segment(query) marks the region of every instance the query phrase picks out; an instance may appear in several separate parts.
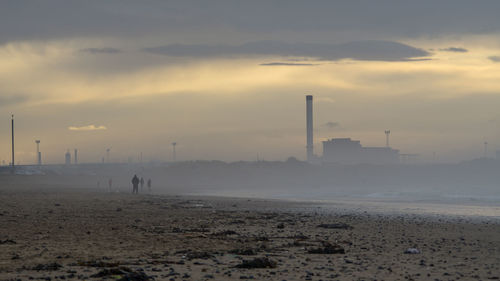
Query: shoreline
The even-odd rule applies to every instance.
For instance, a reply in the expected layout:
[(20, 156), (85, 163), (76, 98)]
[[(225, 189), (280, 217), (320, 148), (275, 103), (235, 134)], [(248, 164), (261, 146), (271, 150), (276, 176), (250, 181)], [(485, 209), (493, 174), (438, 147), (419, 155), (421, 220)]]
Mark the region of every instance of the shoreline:
[(439, 218), (461, 220), (467, 220), (481, 222), (487, 222), (500, 224), (500, 204), (491, 202), (452, 202), (450, 201), (444, 202), (437, 200), (419, 200), (384, 198), (354, 197), (341, 197), (337, 199), (312, 199), (296, 198), (292, 197), (288, 198), (263, 198), (258, 196), (250, 197), (252, 196), (245, 197), (204, 194), (191, 193), (182, 196), (192, 196), (196, 198), (206, 198), (243, 199), (297, 203), (310, 206), (312, 208), (321, 208), (324, 213), (361, 215), (366, 214), (389, 216), (419, 216), (430, 219)]

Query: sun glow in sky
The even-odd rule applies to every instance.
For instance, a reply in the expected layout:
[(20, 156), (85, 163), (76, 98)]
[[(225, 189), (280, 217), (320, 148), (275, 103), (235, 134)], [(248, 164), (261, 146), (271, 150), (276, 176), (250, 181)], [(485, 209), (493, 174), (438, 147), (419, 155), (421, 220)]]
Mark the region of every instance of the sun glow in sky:
[[(391, 145), (405, 153), (418, 153), (424, 161), (429, 160), (435, 151), (442, 161), (458, 161), (482, 156), (484, 140), (489, 142), (491, 155), (500, 147), (500, 114), (498, 110), (500, 99), (500, 64), (490, 57), (500, 56), (500, 41), (496, 30), (475, 34), (452, 31), (442, 34), (407, 36), (398, 33), (372, 38), (351, 30), (337, 30), (338, 38), (352, 32), (349, 38), (338, 42), (318, 36), (309, 44), (298, 45), (311, 36), (308, 32), (275, 31), (284, 37), (275, 39), (288, 44), (259, 41), (269, 39), (267, 31), (230, 30), (237, 35), (230, 40), (222, 36), (218, 43), (198, 33), (199, 28), (195, 25), (167, 31), (174, 35), (173, 39), (158, 31), (139, 35), (120, 30), (113, 30), (106, 34), (88, 32), (39, 36), (28, 34), (0, 43), (0, 108), (5, 120), (1, 123), (0, 160), (10, 160), (10, 113), (16, 116), (17, 158), (21, 164), (33, 163), (35, 159), (35, 139), (40, 139), (45, 163), (61, 163), (67, 149), (79, 148), (81, 162), (99, 162), (107, 147), (113, 146), (112, 161), (124, 162), (142, 152), (146, 160), (167, 161), (171, 159), (170, 142), (177, 141), (178, 160), (213, 159), (232, 161), (257, 159), (283, 160), (290, 156), (305, 158), (305, 94), (313, 94), (315, 99), (315, 150), (321, 155), (321, 141), (335, 137), (352, 137), (369, 146), (383, 146), (385, 142), (384, 130), (391, 129)], [(218, 36), (224, 28), (214, 24), (211, 35)], [(374, 39), (399, 43), (400, 45), (370, 41)], [(184, 31), (188, 40), (176, 40)], [(155, 46), (168, 46), (161, 49), (147, 49)], [(359, 45), (341, 45), (352, 41)]]

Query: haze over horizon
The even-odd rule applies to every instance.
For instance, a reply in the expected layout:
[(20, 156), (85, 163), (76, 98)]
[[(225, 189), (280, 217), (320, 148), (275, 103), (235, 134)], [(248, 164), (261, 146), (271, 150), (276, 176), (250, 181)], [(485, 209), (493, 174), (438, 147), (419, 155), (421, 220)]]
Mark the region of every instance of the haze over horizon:
[(391, 146), (403, 152), (420, 154), (422, 160), (430, 160), (434, 151), (442, 162), (455, 162), (483, 156), (483, 143), (487, 141), (490, 158), (500, 147), (500, 83), (500, 23), (498, 19), (499, 1), (488, 1), (301, 1), (76, 1), (5, 1), (0, 4), (0, 107), (3, 116), (0, 124), (0, 160), (10, 160), (10, 114), (16, 114), (16, 163), (26, 164), (35, 163), (35, 140), (39, 138), (44, 163), (62, 163), (67, 149), (79, 148), (79, 162), (99, 162), (107, 147), (112, 147), (110, 161), (122, 162), (142, 152), (144, 161), (171, 161), (171, 142), (176, 141), (178, 160), (284, 160), (290, 156), (305, 160), (305, 94), (314, 95), (315, 154), (321, 155), (321, 141), (329, 138), (348, 137), (359, 140), (366, 146), (385, 146), (384, 130), (391, 129)]

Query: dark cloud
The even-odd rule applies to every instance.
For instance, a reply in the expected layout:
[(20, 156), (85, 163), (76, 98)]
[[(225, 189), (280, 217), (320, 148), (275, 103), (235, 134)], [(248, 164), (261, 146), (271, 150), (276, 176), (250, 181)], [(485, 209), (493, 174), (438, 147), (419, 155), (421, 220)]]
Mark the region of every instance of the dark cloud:
[(338, 128), (340, 127), (340, 123), (336, 122), (333, 122), (331, 121), (326, 123), (322, 126), (329, 128), (327, 129), (333, 129)]
[(366, 41), (357, 41), (341, 44), (301, 43), (294, 43), (294, 44), (277, 41), (262, 41), (252, 42), (241, 45), (193, 45), (175, 44), (144, 49), (146, 52), (170, 56), (187, 57), (206, 57), (229, 56), (245, 56), (254, 55), (277, 56), (304, 57), (312, 57), (321, 60), (337, 60), (349, 58), (359, 60), (400, 61), (407, 61), (412, 59), (430, 55), (427, 51), (397, 42), (387, 41), (382, 41), (368, 40)]
[(488, 57), (488, 59), (494, 62), (500, 62), (500, 56), (492, 56)]
[[(191, 37), (198, 32), (198, 39), (207, 38), (206, 33), (224, 30), (232, 30), (236, 32), (249, 32), (258, 36), (273, 33), (281, 40), (287, 40), (285, 31), (293, 32), (293, 38), (297, 39), (297, 34), (302, 34), (308, 38), (312, 38), (310, 31), (321, 32), (316, 39), (321, 38), (326, 34), (337, 40), (338, 36), (347, 36), (349, 41), (359, 38), (384, 38), (417, 37), (428, 35), (486, 33), (499, 32), (498, 12), (500, 8), (500, 1), (492, 0), (441, 0), (400, 1), (394, 0), (364, 1), (363, 0), (341, 1), (317, 0), (312, 2), (300, 0), (239, 1), (231, 0), (213, 0), (208, 2), (201, 0), (170, 1), (152, 0), (144, 1), (122, 0), (93, 0), (79, 1), (57, 0), (32, 1), (28, 0), (6, 0), (0, 2), (0, 43), (18, 40), (32, 40), (56, 38), (97, 37), (133, 38), (146, 34), (156, 36), (168, 35), (170, 39), (175, 33), (190, 32)], [(214, 42), (228, 40), (226, 34), (219, 34)]]
[(274, 62), (270, 63), (263, 63), (258, 65), (265, 66), (314, 66), (319, 64), (303, 63), (291, 63), (277, 62)]
[(451, 47), (447, 48), (439, 49), (441, 51), (452, 52), (456, 52), (463, 53), (468, 52), (468, 50), (464, 48), (458, 47)]
[(112, 54), (121, 53), (122, 51), (122, 50), (115, 48), (106, 47), (104, 48), (90, 48), (80, 49), (79, 51), (84, 53), (97, 54)]
[(0, 96), (0, 107), (9, 106), (19, 104), (27, 101), (28, 99), (28, 97), (21, 95), (9, 95), (7, 96)]
[(411, 59), (401, 59), (401, 61), (429, 61), (434, 59), (428, 58), (413, 58)]

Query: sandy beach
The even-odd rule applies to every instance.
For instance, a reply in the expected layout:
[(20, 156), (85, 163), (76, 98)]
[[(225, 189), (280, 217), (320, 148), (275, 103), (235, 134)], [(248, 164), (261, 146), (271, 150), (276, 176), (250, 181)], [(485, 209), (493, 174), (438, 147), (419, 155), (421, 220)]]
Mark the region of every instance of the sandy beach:
[(334, 205), (328, 211), (314, 203), (271, 200), (225, 198), (201, 196), (179, 196), (115, 193), (107, 193), (97, 190), (69, 188), (41, 188), (28, 187), (4, 187), (0, 188), (0, 280), (238, 280), (243, 279), (266, 280), (487, 280), (500, 278), (500, 225), (493, 221), (464, 218), (430, 217), (422, 215), (387, 215), (364, 213), (336, 213)]

